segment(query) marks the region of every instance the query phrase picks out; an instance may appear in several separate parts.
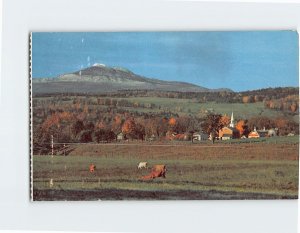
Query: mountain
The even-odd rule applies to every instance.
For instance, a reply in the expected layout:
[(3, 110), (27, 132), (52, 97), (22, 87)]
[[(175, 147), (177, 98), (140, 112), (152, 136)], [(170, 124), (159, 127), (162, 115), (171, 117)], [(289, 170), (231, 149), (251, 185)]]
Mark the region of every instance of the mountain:
[(169, 81), (165, 81), (157, 79), (143, 77), (132, 72), (124, 68), (118, 67), (109, 67), (102, 64), (94, 64), (93, 66), (71, 73), (61, 75), (55, 78), (33, 78), (33, 94), (54, 93), (95, 93), (115, 92), (121, 90), (152, 90), (167, 91), (190, 92), (232, 91), (229, 89), (210, 89), (185, 82)]

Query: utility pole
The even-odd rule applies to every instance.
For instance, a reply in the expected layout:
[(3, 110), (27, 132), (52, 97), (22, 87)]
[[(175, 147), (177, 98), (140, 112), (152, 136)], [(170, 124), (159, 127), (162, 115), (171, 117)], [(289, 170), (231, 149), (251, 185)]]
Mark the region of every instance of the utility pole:
[(53, 159), (54, 151), (54, 147), (53, 143), (54, 145), (53, 139), (53, 135), (51, 135), (51, 148), (52, 152), (51, 155)]
[[(51, 173), (50, 177), (54, 176), (53, 175), (53, 169), (52, 171), (53, 165), (53, 160), (54, 150), (53, 135), (51, 135), (51, 166), (50, 175)], [(54, 187), (53, 186), (53, 178), (51, 178), (50, 181), (50, 188)]]

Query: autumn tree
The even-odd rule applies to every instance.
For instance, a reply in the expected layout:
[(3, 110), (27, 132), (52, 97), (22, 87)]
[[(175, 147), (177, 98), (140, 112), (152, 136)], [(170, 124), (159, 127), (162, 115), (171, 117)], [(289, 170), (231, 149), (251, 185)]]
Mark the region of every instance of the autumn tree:
[(136, 124), (134, 120), (134, 118), (130, 117), (132, 118), (128, 118), (124, 123), (122, 127), (122, 131), (126, 136), (127, 137), (131, 138), (132, 139), (136, 138), (136, 134), (135, 136), (136, 130)]
[(73, 120), (74, 116), (69, 112), (64, 111), (62, 112), (55, 112), (45, 119), (45, 120), (41, 126), (42, 133), (46, 135), (47, 138), (49, 135), (53, 135), (56, 141), (59, 142), (64, 142), (70, 140), (70, 125)]
[(212, 138), (212, 142), (214, 143), (214, 139), (215, 137), (218, 133), (220, 129), (224, 126), (221, 121), (222, 115), (218, 114), (208, 114), (205, 120), (202, 124), (202, 128), (206, 133), (210, 134)]
[(257, 129), (261, 129), (265, 128), (267, 129), (274, 128), (275, 126), (274, 120), (268, 117), (262, 116), (256, 116), (258, 117), (253, 117), (248, 120), (248, 125), (250, 129), (254, 129), (255, 126)]
[(248, 121), (243, 120), (239, 120), (236, 125), (236, 129), (239, 131), (239, 135), (241, 136), (246, 135), (249, 133), (247, 122)]
[(157, 117), (159, 118), (156, 118), (157, 129), (157, 133), (158, 137), (160, 137), (165, 136), (168, 130), (168, 119), (165, 117), (161, 117), (163, 118)]
[(294, 133), (298, 133), (299, 129), (299, 124), (293, 121), (291, 121), (287, 119), (282, 117), (279, 117), (275, 119), (275, 125), (278, 130), (278, 134), (282, 136), (292, 132)]
[(173, 117), (171, 117), (168, 122), (169, 128), (169, 129), (173, 131), (175, 127), (177, 122), (175, 118)]
[(112, 123), (112, 127), (111, 127), (113, 132), (116, 134), (118, 134), (121, 130), (122, 132), (122, 123), (123, 123), (122, 119), (120, 115), (116, 115), (114, 118)]
[(60, 125), (60, 122), (59, 115), (56, 113), (52, 114), (51, 116), (47, 117), (47, 119), (43, 122), (42, 127), (44, 131), (48, 131), (51, 127), (58, 127), (59, 129)]
[(227, 116), (226, 114), (222, 116), (220, 120), (220, 124), (222, 124), (224, 126), (228, 126), (230, 124), (230, 120), (229, 116)]
[(176, 124), (174, 128), (175, 131), (179, 133), (182, 133), (187, 132), (193, 130), (193, 126), (192, 124), (194, 123), (191, 118), (192, 117), (184, 116), (180, 116), (182, 117), (178, 117)]
[(87, 130), (93, 131), (95, 127), (94, 123), (90, 121), (86, 123), (85, 128)]
[(242, 102), (245, 103), (251, 103), (255, 101), (254, 97), (252, 96), (243, 96), (242, 98)]
[(96, 141), (98, 143), (103, 141), (110, 142), (116, 139), (116, 136), (113, 131), (112, 131), (108, 129), (99, 129), (95, 131), (93, 135), (93, 141)]
[(37, 126), (32, 126), (34, 127), (33, 130), (33, 153), (36, 154), (47, 154), (50, 150), (51, 152), (51, 144), (49, 143), (51, 139), (51, 134), (47, 132), (45, 132), (41, 125)]
[(82, 130), (84, 130), (84, 126), (83, 121), (79, 120), (77, 120), (72, 124), (71, 129), (73, 136), (73, 138), (77, 138), (76, 137)]
[(90, 130), (84, 130), (80, 132), (78, 136), (80, 142), (85, 143), (92, 142), (92, 131)]
[(153, 135), (158, 136), (157, 133), (157, 123), (156, 125), (157, 121), (156, 122), (155, 118), (144, 119), (145, 134), (147, 137), (151, 137)]
[(137, 123), (135, 127), (135, 136), (137, 139), (144, 140), (145, 136), (145, 128), (143, 124), (139, 123)]

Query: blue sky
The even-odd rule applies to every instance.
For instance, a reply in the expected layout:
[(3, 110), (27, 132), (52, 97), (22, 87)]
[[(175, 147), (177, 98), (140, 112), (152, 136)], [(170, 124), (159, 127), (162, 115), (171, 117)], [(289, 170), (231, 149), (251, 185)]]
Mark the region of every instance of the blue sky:
[(33, 78), (48, 77), (55, 77), (62, 74), (79, 70), (97, 63), (101, 63), (111, 66), (118, 66), (126, 68), (145, 77), (156, 78), (164, 80), (183, 81), (210, 88), (218, 88), (225, 87), (237, 91), (284, 86), (299, 86), (298, 73), (298, 34), (294, 31), (241, 31), (239, 32), (133, 32), (81, 33), (77, 32), (71, 33), (33, 33), (32, 44), (32, 66)]

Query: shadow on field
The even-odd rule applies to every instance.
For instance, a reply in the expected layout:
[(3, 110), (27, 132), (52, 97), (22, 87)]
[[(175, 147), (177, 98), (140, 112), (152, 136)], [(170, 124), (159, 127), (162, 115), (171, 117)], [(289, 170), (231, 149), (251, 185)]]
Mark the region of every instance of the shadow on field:
[(92, 201), (99, 200), (227, 200), (256, 199), (298, 199), (297, 195), (293, 196), (275, 195), (271, 194), (251, 193), (242, 193), (230, 191), (228, 192), (212, 190), (208, 191), (145, 191), (131, 190), (109, 189), (103, 189), (99, 190), (84, 190), (86, 191), (78, 190), (34, 190), (33, 195), (33, 201), (62, 201), (66, 200), (75, 201), (88, 200)]

